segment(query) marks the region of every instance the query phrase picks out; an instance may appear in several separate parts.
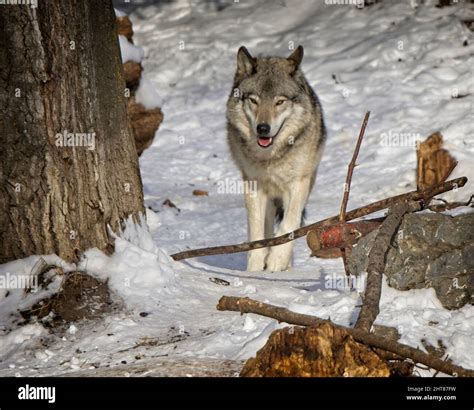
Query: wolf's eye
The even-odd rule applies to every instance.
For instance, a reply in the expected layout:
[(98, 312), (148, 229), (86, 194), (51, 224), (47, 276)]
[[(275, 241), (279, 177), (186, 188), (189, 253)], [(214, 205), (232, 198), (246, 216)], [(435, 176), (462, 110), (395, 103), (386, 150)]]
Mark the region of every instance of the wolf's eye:
[(279, 99), (276, 103), (277, 106), (281, 105), (287, 100), (285, 99)]
[(251, 103), (255, 105), (259, 104), (258, 103), (257, 101), (254, 97), (250, 97), (248, 98)]

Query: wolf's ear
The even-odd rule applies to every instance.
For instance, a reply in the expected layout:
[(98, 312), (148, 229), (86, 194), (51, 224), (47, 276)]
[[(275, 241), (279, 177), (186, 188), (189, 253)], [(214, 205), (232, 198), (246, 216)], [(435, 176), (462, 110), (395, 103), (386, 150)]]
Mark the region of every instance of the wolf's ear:
[(256, 58), (252, 57), (248, 50), (243, 46), (241, 46), (238, 51), (237, 56), (237, 63), (238, 73), (241, 75), (250, 75), (254, 72), (256, 64)]
[(297, 70), (299, 67), (302, 61), (304, 53), (304, 49), (300, 44), (295, 51), (286, 59), (294, 64), (294, 70), (293, 72)]

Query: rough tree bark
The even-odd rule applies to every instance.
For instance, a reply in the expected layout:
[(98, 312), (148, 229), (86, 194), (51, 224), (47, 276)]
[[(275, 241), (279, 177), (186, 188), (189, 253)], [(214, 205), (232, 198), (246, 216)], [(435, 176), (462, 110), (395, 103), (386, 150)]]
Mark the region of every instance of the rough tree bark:
[[(71, 0), (66, 2), (58, 1), (39, 2), (36, 9), (26, 5), (0, 6), (0, 105), (2, 112), (0, 126), (0, 263), (34, 254), (55, 253), (69, 261), (75, 261), (83, 250), (94, 246), (110, 253), (112, 245), (107, 229), (107, 225), (116, 230), (124, 217), (144, 212), (142, 186), (134, 143), (126, 111), (125, 87), (116, 29), (114, 12), (111, 1)], [(89, 140), (84, 139), (83, 133), (89, 133)], [(67, 135), (61, 140), (57, 134)], [(76, 146), (64, 146), (72, 142)]]

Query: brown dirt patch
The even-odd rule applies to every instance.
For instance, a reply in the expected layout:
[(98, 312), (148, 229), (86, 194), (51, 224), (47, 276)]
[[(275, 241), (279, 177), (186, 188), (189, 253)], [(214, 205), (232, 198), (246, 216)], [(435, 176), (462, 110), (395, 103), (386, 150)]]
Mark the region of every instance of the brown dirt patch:
[(44, 319), (49, 315), (52, 320), (43, 320), (45, 327), (54, 327), (63, 325), (69, 322), (73, 322), (85, 319), (97, 319), (112, 311), (114, 306), (110, 296), (109, 290), (106, 282), (102, 282), (90, 276), (83, 272), (72, 272), (65, 275), (60, 291), (51, 297), (40, 301), (28, 309), (20, 312), (23, 318), (28, 321), (36, 319)]

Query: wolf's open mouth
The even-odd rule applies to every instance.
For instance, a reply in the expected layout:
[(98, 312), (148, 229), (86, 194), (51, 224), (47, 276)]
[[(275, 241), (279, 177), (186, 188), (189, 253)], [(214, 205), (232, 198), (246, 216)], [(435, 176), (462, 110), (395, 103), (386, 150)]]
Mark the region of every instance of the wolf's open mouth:
[(280, 127), (276, 133), (272, 137), (268, 136), (257, 135), (257, 142), (259, 146), (263, 148), (267, 148), (271, 146), (273, 143), (273, 139), (279, 135), (282, 129), (285, 124), (286, 120), (284, 120), (280, 126)]
[(272, 145), (273, 139), (272, 137), (258, 136), (257, 137), (257, 141), (259, 146), (265, 148), (266, 148)]

